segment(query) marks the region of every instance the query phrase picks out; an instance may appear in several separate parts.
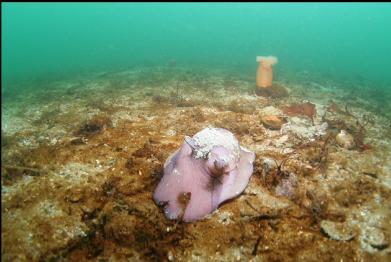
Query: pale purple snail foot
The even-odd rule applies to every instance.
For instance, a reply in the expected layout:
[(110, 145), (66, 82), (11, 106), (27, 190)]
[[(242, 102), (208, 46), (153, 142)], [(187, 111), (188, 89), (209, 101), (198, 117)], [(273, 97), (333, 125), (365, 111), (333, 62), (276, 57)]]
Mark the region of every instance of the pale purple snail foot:
[(225, 201), (236, 197), (243, 192), (249, 181), (253, 171), (253, 163), (255, 159), (255, 154), (245, 148), (240, 146), (238, 141), (232, 133), (226, 129), (209, 127), (195, 134), (193, 138), (186, 136), (184, 142), (181, 147), (168, 158), (164, 166), (164, 175), (158, 185), (153, 195), (154, 201), (159, 205), (164, 206), (164, 213), (168, 219), (180, 219), (186, 222), (198, 220), (203, 218), (217, 209), (219, 205)]

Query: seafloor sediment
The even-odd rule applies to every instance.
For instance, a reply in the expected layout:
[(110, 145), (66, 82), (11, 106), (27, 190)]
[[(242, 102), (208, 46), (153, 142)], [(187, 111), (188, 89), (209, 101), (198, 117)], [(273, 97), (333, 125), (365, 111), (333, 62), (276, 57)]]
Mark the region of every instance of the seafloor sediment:
[[(285, 86), (290, 95), (277, 98), (255, 96), (254, 80), (225, 72), (207, 72), (176, 68), (154, 68), (92, 74), (66, 80), (34, 81), (18, 92), (3, 88), (2, 115), (2, 261), (391, 261), (391, 141), (390, 108), (386, 95), (350, 83), (335, 83), (306, 74), (295, 81), (280, 80), (276, 83)], [(152, 199), (152, 193), (163, 173), (163, 165), (168, 156), (182, 144), (185, 135), (191, 136), (207, 126), (223, 127), (233, 132), (242, 145), (256, 153), (253, 175), (247, 188), (241, 196), (225, 204), (205, 219), (191, 223), (167, 220)], [(344, 129), (348, 136), (337, 136)]]

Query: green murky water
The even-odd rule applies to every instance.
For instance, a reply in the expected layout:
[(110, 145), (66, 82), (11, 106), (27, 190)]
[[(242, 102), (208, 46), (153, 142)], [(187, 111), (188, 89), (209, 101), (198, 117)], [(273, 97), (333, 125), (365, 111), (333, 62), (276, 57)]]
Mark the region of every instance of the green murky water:
[(387, 3), (314, 3), (310, 4), (280, 3), (211, 3), (156, 3), (152, 4), (134, 3), (102, 3), (98, 4), (82, 3), (4, 3), (2, 7), (2, 71), (3, 83), (28, 78), (65, 75), (94, 70), (115, 70), (129, 67), (162, 65), (174, 59), (178, 65), (195, 67), (231, 69), (241, 73), (253, 73), (257, 65), (254, 58), (258, 55), (276, 55), (280, 62), (277, 70), (289, 72), (293, 75), (303, 72), (322, 74), (329, 78), (346, 79), (354, 81), (365, 81), (389, 86), (391, 82), (389, 71), (391, 67), (391, 4)]

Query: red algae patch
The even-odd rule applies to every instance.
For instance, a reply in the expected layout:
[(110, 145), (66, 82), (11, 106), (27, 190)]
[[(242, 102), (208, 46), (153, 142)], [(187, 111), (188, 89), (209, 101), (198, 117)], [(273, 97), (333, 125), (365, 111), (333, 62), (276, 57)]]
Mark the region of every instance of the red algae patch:
[(283, 113), (289, 116), (305, 116), (311, 119), (316, 115), (316, 108), (314, 104), (310, 102), (305, 102), (301, 103), (298, 103), (287, 106), (282, 107)]

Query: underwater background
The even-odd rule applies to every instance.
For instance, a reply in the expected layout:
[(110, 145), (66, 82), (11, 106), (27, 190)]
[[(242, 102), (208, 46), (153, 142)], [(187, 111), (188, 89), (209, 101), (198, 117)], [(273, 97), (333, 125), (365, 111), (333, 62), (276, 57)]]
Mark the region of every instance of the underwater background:
[[(1, 143), (2, 261), (391, 261), (391, 13), (391, 3), (2, 3), (2, 89)], [(240, 186), (215, 203), (219, 207), (190, 218), (191, 208), (198, 206), (197, 199), (219, 196), (214, 189), (226, 184), (219, 165), (203, 183), (198, 177), (201, 164), (192, 164), (193, 158), (173, 157), (173, 152), (188, 145), (209, 160), (211, 149), (220, 144), (239, 153), (227, 177), (241, 177)], [(172, 174), (193, 179), (191, 185), (165, 186), (155, 199), (154, 191)], [(180, 213), (173, 214), (163, 211), (171, 201), (155, 200), (169, 196), (178, 204)], [(223, 138), (217, 134), (226, 128)], [(181, 168), (171, 170), (181, 162)]]
[(115, 69), (134, 66), (161, 65), (174, 58), (179, 65), (200, 66), (208, 68), (228, 68), (241, 72), (254, 72), (256, 65), (254, 57), (260, 54), (276, 54), (286, 70), (296, 74), (304, 70), (327, 75), (331, 77), (381, 84), (390, 83), (391, 54), (390, 49), (391, 44), (390, 17), (391, 7), (390, 3), (186, 3), (156, 3), (152, 4), (138, 3), (4, 3), (2, 10), (2, 68), (3, 82), (47, 75), (66, 75), (88, 70)]

